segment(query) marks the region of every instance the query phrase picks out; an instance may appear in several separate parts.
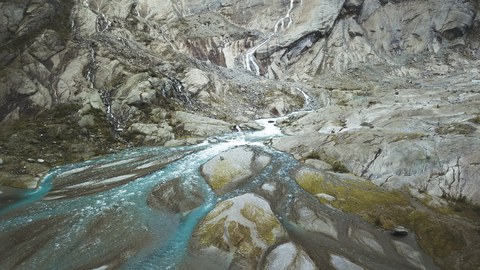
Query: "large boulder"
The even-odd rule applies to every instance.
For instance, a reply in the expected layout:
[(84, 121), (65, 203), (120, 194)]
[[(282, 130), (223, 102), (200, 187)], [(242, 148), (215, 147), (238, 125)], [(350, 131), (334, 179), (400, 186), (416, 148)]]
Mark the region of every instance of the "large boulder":
[(190, 93), (195, 94), (205, 89), (208, 85), (210, 81), (206, 73), (201, 70), (197, 69), (190, 69), (187, 73), (185, 78), (182, 81), (182, 83)]
[(199, 206), (203, 203), (203, 196), (201, 188), (196, 182), (185, 180), (187, 179), (178, 178), (158, 185), (154, 187), (147, 199), (147, 202), (150, 207), (163, 211), (175, 213), (185, 213)]
[(202, 166), (201, 171), (204, 176), (211, 187), (219, 193), (224, 193), (240, 185), (245, 181), (259, 174), (262, 169), (270, 162), (271, 157), (263, 153), (257, 153), (254, 149), (246, 147), (240, 147), (222, 153), (210, 160)]
[(149, 143), (153, 143), (162, 144), (172, 139), (174, 139), (173, 128), (166, 123), (160, 124), (152, 124), (138, 123), (134, 123), (127, 129), (134, 134), (139, 134), (143, 135), (145, 142)]
[(204, 137), (204, 138), (225, 133), (230, 131), (231, 124), (224, 121), (210, 118), (190, 113), (179, 111), (177, 111), (172, 114), (171, 122), (170, 124), (175, 128), (177, 132), (183, 135), (188, 135), (194, 137)]
[(224, 254), (223, 256), (231, 259), (231, 265), (243, 268), (255, 268), (259, 261), (269, 248), (277, 243), (281, 238), (285, 236), (285, 231), (270, 208), (269, 203), (261, 197), (252, 193), (248, 193), (243, 195), (221, 202), (201, 221), (193, 235), (192, 242), (193, 247), (207, 253), (213, 250), (217, 253)]

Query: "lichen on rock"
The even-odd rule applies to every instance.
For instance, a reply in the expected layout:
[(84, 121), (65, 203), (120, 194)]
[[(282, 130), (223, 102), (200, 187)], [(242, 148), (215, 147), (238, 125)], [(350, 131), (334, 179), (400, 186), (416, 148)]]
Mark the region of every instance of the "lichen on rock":
[(266, 250), (285, 236), (285, 231), (275, 216), (266, 200), (259, 196), (252, 193), (249, 193), (221, 202), (201, 221), (196, 230), (193, 237), (193, 246), (199, 248), (200, 250), (214, 247), (224, 252), (232, 254), (235, 260), (239, 260), (244, 264), (255, 267)]
[(239, 147), (220, 154), (215, 157), (203, 165), (201, 169), (204, 176), (213, 189), (220, 193), (224, 192), (236, 186), (240, 185), (245, 181), (254, 177), (269, 163), (271, 158), (267, 155), (263, 153), (257, 153), (254, 149), (246, 147)]

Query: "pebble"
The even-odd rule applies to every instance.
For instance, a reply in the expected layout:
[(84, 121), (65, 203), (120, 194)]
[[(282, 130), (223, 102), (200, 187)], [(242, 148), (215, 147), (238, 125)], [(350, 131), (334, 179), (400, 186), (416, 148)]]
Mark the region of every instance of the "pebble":
[(0, 165), (1, 167), (4, 163), (3, 159), (0, 159)]
[(37, 159), (37, 162), (39, 163), (43, 163), (46, 161), (43, 159)]
[(316, 194), (315, 196), (320, 199), (323, 199), (330, 202), (335, 201), (336, 199), (335, 197), (328, 194), (322, 193), (318, 193), (320, 194)]

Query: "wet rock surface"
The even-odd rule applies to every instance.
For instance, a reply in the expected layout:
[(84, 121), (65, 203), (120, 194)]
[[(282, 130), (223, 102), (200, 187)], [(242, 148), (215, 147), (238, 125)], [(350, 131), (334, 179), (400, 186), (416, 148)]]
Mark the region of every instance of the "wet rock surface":
[(204, 200), (204, 196), (200, 187), (195, 182), (180, 178), (162, 184), (156, 185), (147, 199), (148, 206), (161, 211), (166, 211), (174, 213), (186, 213), (202, 204)]

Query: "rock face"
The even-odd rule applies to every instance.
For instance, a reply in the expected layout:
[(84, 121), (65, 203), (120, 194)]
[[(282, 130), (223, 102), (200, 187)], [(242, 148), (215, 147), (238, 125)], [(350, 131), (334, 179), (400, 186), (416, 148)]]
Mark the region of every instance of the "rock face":
[(262, 152), (262, 154), (258, 154), (251, 148), (241, 147), (222, 153), (209, 161), (202, 166), (202, 173), (211, 187), (219, 193), (223, 193), (231, 190), (240, 185), (245, 181), (255, 176), (269, 163), (271, 158)]
[(473, 86), (467, 83), (459, 89), (444, 92), (409, 89), (401, 89), (380, 99), (374, 92), (371, 96), (362, 96), (360, 90), (356, 95), (360, 98), (350, 102), (348, 106), (328, 106), (288, 124), (287, 131), (294, 136), (273, 142), (275, 147), (292, 152), (300, 157), (307, 158), (313, 156), (332, 165), (341, 165), (354, 174), (367, 178), (378, 185), (391, 188), (399, 188), (406, 185), (415, 190), (435, 196), (458, 198), (466, 198), (476, 203), (480, 203), (480, 194), (478, 178), (475, 173), (478, 168), (477, 162), (480, 158), (476, 151), (468, 151), (479, 147), (477, 118), (480, 93), (476, 89), (465, 92)]
[[(255, 1), (232, 1), (209, 3), (202, 0), (188, 0), (179, 4), (167, 2), (122, 0), (112, 3), (97, 1), (63, 1), (57, 5), (44, 0), (1, 3), (3, 23), (0, 32), (0, 43), (5, 45), (0, 55), (3, 61), (0, 101), (3, 109), (0, 113), (1, 120), (17, 109), (24, 115), (32, 104), (39, 110), (63, 103), (91, 104), (107, 113), (111, 123), (124, 129), (134, 122), (153, 122), (146, 107), (172, 105), (218, 118), (241, 115), (249, 117), (266, 114), (284, 114), (299, 105), (287, 88), (270, 81), (261, 92), (257, 86), (262, 80), (240, 70), (244, 69), (273, 78), (308, 81), (319, 73), (342, 73), (376, 65), (386, 65), (385, 74), (418, 76), (426, 66), (413, 63), (425, 60), (421, 53), (440, 53), (453, 46), (464, 46), (466, 53), (476, 58), (477, 42), (473, 28), (478, 22), (475, 3), (468, 1), (441, 0), (417, 1), (346, 1), (316, 0), (267, 3)], [(456, 58), (453, 65), (466, 66), (466, 62)], [(397, 65), (411, 61), (413, 68), (405, 68)], [(57, 19), (55, 24), (47, 24), (53, 18)], [(444, 65), (443, 73), (450, 68)]]
[(202, 220), (193, 236), (193, 246), (200, 248), (200, 251), (207, 252), (212, 249), (225, 254), (224, 256), (231, 259), (231, 267), (254, 268), (267, 249), (277, 243), (284, 236), (285, 232), (270, 208), (269, 203), (260, 196), (250, 193), (243, 195), (221, 202)]

